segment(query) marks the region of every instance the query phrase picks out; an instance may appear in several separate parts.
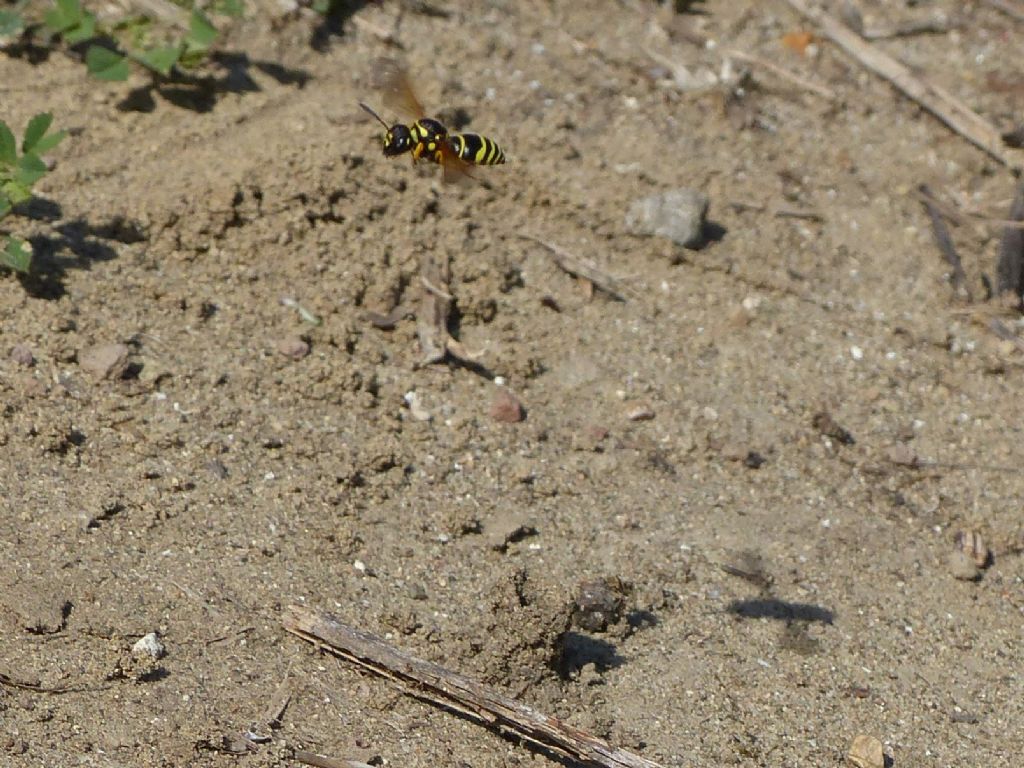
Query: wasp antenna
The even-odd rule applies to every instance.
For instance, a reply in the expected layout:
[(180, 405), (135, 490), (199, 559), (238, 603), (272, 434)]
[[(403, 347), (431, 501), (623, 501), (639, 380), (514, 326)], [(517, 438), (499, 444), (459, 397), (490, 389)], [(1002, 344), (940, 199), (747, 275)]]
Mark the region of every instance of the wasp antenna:
[(391, 128), (373, 109), (363, 102), (358, 102), (360, 107), (370, 114), (376, 119), (387, 129)]

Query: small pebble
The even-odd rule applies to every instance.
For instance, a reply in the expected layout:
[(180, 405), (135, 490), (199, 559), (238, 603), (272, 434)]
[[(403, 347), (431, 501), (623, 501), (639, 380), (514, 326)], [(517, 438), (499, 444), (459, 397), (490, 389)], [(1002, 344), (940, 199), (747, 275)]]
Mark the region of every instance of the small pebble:
[(423, 405), (418, 395), (415, 391), (409, 391), (404, 396), (404, 400), (408, 408), (410, 414), (414, 420), (424, 422), (432, 420), (431, 412)]
[(309, 343), (299, 336), (289, 336), (277, 341), (276, 346), (277, 351), (284, 356), (294, 360), (299, 360), (308, 355), (310, 351), (310, 347)]
[(495, 392), (489, 412), (492, 420), (502, 423), (515, 423), (523, 421), (525, 415), (523, 407), (519, 400), (508, 389), (500, 388)]
[(123, 344), (113, 343), (94, 346), (79, 354), (78, 359), (80, 368), (100, 380), (107, 379), (119, 379), (124, 375), (128, 367), (129, 347)]
[(604, 632), (609, 625), (617, 623), (622, 617), (627, 589), (626, 585), (617, 576), (582, 583), (575, 598), (575, 607), (573, 615), (573, 622), (582, 629), (593, 632)]
[(218, 479), (225, 479), (229, 473), (228, 469), (224, 463), (216, 459), (214, 459), (207, 462), (205, 465), (206, 470), (214, 477)]
[(10, 359), (14, 362), (23, 366), (29, 367), (35, 364), (35, 358), (30, 348), (24, 344), (16, 344), (11, 350), (10, 355)]
[(892, 446), (888, 449), (887, 454), (889, 461), (896, 465), (912, 467), (918, 466), (919, 459), (912, 447), (904, 443), (899, 443)]
[(961, 551), (972, 560), (975, 565), (980, 569), (986, 568), (991, 562), (991, 554), (981, 535), (975, 531), (961, 531), (956, 534), (955, 543), (956, 548)]
[(631, 421), (645, 421), (652, 420), (656, 417), (654, 412), (647, 404), (635, 404), (628, 409), (626, 414), (628, 419)]
[(736, 441), (726, 443), (722, 446), (721, 451), (723, 458), (731, 461), (742, 462), (747, 468), (754, 469), (759, 469), (766, 461), (765, 457), (757, 451), (751, 449), (743, 443)]
[(855, 737), (848, 752), (847, 757), (849, 763), (857, 768), (884, 768), (885, 762), (883, 747), (880, 741), (874, 737), (861, 734)]
[(693, 248), (702, 244), (704, 239), (704, 223), (709, 204), (708, 196), (698, 191), (685, 188), (681, 188), (637, 200), (630, 207), (625, 218), (626, 231), (636, 235), (650, 235), (664, 237), (684, 247)]
[(855, 443), (855, 440), (850, 432), (837, 422), (830, 413), (822, 411), (816, 414), (812, 421), (813, 426), (820, 433), (825, 436), (835, 440), (842, 445), (851, 445)]
[(970, 556), (960, 549), (955, 549), (949, 554), (948, 563), (949, 571), (954, 578), (963, 581), (978, 581), (981, 577), (981, 571)]
[(424, 585), (417, 583), (410, 583), (407, 588), (408, 595), (411, 599), (421, 601), (427, 599), (427, 593)]
[(484, 533), (491, 549), (503, 552), (507, 550), (509, 544), (519, 541), (529, 536), (536, 535), (537, 531), (534, 525), (517, 510), (511, 509), (502, 513), (485, 524)]
[(154, 659), (159, 659), (166, 655), (166, 650), (157, 633), (152, 632), (147, 634), (137, 641), (132, 647), (132, 653), (137, 656), (148, 656)]

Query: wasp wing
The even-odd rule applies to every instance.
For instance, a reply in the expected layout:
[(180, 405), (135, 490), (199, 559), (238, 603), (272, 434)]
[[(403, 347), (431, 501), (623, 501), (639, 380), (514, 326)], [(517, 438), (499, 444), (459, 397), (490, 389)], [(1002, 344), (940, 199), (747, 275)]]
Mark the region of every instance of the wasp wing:
[(473, 166), (461, 158), (451, 145), (446, 141), (441, 143), (441, 150), (439, 162), (442, 166), (442, 181), (447, 184), (463, 184), (471, 182), (479, 183), (479, 179), (472, 172)]
[(424, 118), (426, 114), (410, 83), (406, 70), (397, 60), (389, 58), (379, 58), (374, 61), (371, 69), (372, 75), (371, 85), (382, 93), (384, 103), (392, 109), (414, 119)]

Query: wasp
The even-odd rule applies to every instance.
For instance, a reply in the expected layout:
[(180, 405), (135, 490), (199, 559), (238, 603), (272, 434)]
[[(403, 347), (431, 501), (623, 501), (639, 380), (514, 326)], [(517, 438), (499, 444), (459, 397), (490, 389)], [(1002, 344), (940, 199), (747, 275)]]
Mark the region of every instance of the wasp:
[(413, 163), (422, 158), (442, 166), (444, 182), (453, 182), (472, 176), (471, 166), (496, 165), (505, 163), (504, 151), (493, 140), (480, 134), (451, 132), (438, 120), (427, 116), (409, 81), (405, 70), (392, 59), (377, 60), (374, 81), (382, 92), (387, 106), (415, 118), (409, 125), (400, 122), (390, 125), (375, 111), (362, 101), (359, 105), (384, 126), (383, 153), (388, 158), (411, 152)]

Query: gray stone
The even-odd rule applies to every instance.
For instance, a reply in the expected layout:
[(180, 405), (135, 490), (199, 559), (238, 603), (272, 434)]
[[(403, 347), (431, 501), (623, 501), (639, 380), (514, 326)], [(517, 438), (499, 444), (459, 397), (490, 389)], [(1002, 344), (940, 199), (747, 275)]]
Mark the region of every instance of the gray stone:
[(692, 248), (699, 246), (703, 241), (704, 223), (709, 204), (708, 196), (698, 191), (685, 188), (681, 188), (637, 200), (630, 207), (625, 218), (625, 225), (628, 232), (638, 235), (648, 235), (665, 237), (682, 246)]

